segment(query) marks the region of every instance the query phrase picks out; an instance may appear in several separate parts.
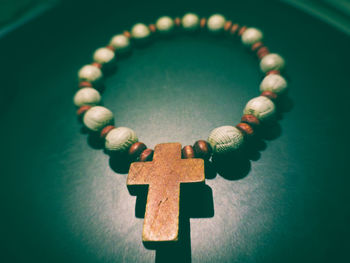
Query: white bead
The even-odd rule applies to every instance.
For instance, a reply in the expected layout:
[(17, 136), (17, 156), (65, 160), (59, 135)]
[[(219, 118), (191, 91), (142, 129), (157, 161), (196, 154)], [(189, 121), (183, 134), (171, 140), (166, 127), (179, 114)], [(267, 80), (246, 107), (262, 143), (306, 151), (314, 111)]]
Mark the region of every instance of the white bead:
[(114, 117), (112, 112), (108, 109), (104, 107), (100, 106), (94, 106), (87, 111), (84, 116), (83, 121), (86, 127), (93, 131), (99, 131), (107, 125), (113, 123), (113, 119)]
[(214, 153), (218, 154), (222, 154), (230, 152), (238, 149), (242, 144), (244, 140), (243, 134), (235, 127), (231, 126), (220, 126), (222, 127), (215, 128), (210, 134), (208, 138), (208, 141), (212, 148)]
[(271, 75), (267, 75), (263, 80), (260, 85), (260, 90), (261, 92), (265, 91), (269, 91), (273, 92), (277, 94), (282, 94), (287, 88), (287, 83), (285, 79), (281, 76), (278, 74), (269, 74)]
[(200, 20), (198, 16), (198, 15), (192, 13), (188, 13), (184, 15), (181, 21), (182, 22), (182, 26), (185, 30), (189, 30), (189, 31), (198, 29), (200, 25)]
[(157, 20), (155, 25), (158, 31), (162, 33), (167, 33), (173, 30), (174, 26), (174, 22), (173, 19), (167, 16), (162, 16), (164, 17), (161, 17)]
[(145, 24), (139, 23), (133, 26), (131, 30), (131, 36), (136, 39), (145, 39), (150, 36), (150, 32), (151, 33), (149, 29)]
[(261, 31), (259, 29), (253, 28), (247, 28), (242, 35), (241, 40), (242, 38), (242, 43), (248, 46), (250, 46), (262, 40), (263, 39), (263, 35)]
[(115, 53), (111, 50), (107, 48), (103, 47), (98, 49), (94, 52), (93, 59), (94, 61), (99, 63), (103, 65), (104, 64), (108, 64), (113, 62), (115, 57)]
[(119, 127), (113, 129), (107, 134), (105, 144), (105, 148), (111, 151), (121, 151), (121, 152), (125, 151), (129, 149), (131, 145), (138, 141), (138, 139), (135, 133), (132, 129), (125, 127)]
[(124, 34), (118, 34), (120, 35), (116, 35), (111, 39), (109, 44), (115, 48), (115, 50), (120, 52), (128, 50), (130, 46), (130, 42), (129, 38), (123, 35)]
[(84, 105), (97, 105), (100, 103), (101, 99), (100, 93), (95, 89), (90, 87), (84, 87), (86, 88), (81, 88), (81, 89), (77, 91), (74, 97), (74, 104), (78, 107), (80, 107)]
[(275, 112), (275, 106), (273, 102), (268, 98), (264, 96), (260, 96), (250, 100), (246, 105), (243, 112), (245, 114), (249, 114), (253, 115), (261, 121), (267, 120), (273, 116)]
[(85, 65), (79, 70), (78, 75), (79, 79), (82, 81), (88, 81), (94, 83), (99, 81), (102, 77), (102, 72), (98, 67), (91, 65)]
[(281, 70), (284, 68), (285, 62), (283, 58), (280, 55), (272, 53), (265, 56), (263, 58), (260, 63), (260, 67), (263, 72), (265, 73), (272, 70)]
[(215, 14), (211, 16), (210, 16), (207, 22), (207, 26), (209, 30), (209, 31), (214, 32), (218, 32), (223, 30), (226, 21), (225, 17), (219, 14)]

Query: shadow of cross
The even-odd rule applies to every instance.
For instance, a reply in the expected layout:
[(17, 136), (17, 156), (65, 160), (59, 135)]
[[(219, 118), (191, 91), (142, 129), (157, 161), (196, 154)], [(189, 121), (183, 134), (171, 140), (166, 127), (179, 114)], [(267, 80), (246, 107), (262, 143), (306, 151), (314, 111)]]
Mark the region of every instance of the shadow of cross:
[(143, 242), (149, 243), (158, 242), (173, 242), (178, 240), (179, 224), (180, 183), (200, 183), (205, 181), (204, 166), (204, 161), (201, 159), (181, 159), (181, 144), (177, 143), (156, 144), (152, 162), (135, 162), (131, 164), (127, 180), (127, 184), (128, 188), (135, 186), (148, 185), (148, 191), (146, 209), (144, 219), (143, 231), (142, 236)]

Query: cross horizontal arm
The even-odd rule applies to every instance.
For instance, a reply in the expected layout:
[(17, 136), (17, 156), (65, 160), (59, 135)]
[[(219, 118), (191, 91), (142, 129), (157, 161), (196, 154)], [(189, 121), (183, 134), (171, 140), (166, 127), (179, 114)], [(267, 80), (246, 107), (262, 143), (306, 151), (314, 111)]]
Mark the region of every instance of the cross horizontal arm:
[(187, 183), (204, 182), (205, 180), (204, 166), (204, 162), (203, 159), (198, 159), (192, 158), (194, 159), (185, 159), (181, 160), (181, 165), (178, 167), (180, 176), (181, 176), (180, 181), (182, 183)]
[(151, 162), (135, 162), (131, 164), (129, 172), (127, 179), (127, 185), (145, 185), (150, 183), (150, 179), (152, 168), (153, 163)]

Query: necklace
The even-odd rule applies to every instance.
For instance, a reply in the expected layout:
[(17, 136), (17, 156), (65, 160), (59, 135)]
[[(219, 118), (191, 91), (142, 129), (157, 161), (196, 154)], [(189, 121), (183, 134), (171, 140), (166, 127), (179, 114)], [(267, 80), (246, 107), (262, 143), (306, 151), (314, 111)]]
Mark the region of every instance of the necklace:
[[(273, 118), (275, 113), (275, 101), (287, 90), (287, 81), (279, 74), (285, 64), (284, 60), (280, 55), (270, 52), (262, 42), (263, 34), (259, 29), (239, 25), (216, 13), (207, 19), (192, 13), (187, 13), (181, 18), (160, 17), (155, 24), (146, 25), (141, 23), (135, 24), (130, 31), (126, 31), (113, 37), (108, 46), (97, 49), (93, 56), (94, 62), (81, 68), (78, 73), (79, 81), (79, 88), (74, 97), (74, 104), (78, 107), (77, 114), (82, 120), (84, 124), (91, 132), (98, 133), (105, 142), (105, 147), (108, 152), (127, 154), (131, 163), (127, 181), (128, 188), (131, 193), (139, 186), (148, 185), (148, 193), (142, 238), (145, 243), (173, 242), (178, 240), (180, 187), (181, 183), (205, 183), (204, 161), (208, 161), (212, 155), (222, 155), (239, 150), (255, 133), (257, 127)], [(156, 145), (154, 150), (150, 149), (143, 143), (138, 141), (138, 137), (132, 129), (125, 127), (115, 127), (113, 113), (105, 107), (99, 105), (101, 101), (101, 96), (98, 87), (102, 84), (103, 75), (114, 65), (116, 54), (121, 55), (129, 52), (132, 42), (136, 45), (144, 43), (150, 39), (154, 34), (165, 36), (177, 30), (192, 32), (206, 29), (213, 34), (225, 34), (229, 36), (240, 38), (243, 44), (256, 53), (260, 61), (260, 69), (266, 75), (260, 85), (261, 95), (248, 101), (244, 109), (241, 122), (234, 126), (221, 126), (211, 131), (207, 140), (197, 140), (193, 146), (188, 145), (182, 148), (180, 143), (165, 143)]]

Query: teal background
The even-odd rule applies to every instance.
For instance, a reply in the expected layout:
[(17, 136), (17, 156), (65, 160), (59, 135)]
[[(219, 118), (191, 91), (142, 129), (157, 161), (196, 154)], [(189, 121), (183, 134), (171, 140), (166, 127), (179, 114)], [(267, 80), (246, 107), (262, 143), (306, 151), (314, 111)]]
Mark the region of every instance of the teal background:
[[(106, 1), (64, 1), (55, 8), (0, 39), (1, 77), (0, 115), (1, 165), (1, 254), (2, 262), (265, 262), (343, 262), (347, 260), (350, 212), (349, 205), (348, 147), (349, 53), (349, 37), (326, 24), (278, 1), (184, 1), (122, 2)], [(271, 51), (279, 53), (287, 60), (286, 77), (290, 85), (289, 97), (278, 125), (264, 131), (263, 138), (240, 156), (231, 156), (207, 169), (206, 188), (193, 190), (183, 189), (182, 238), (179, 246), (154, 250), (146, 249), (141, 242), (143, 197), (139, 198), (135, 209), (136, 198), (128, 193), (125, 183), (127, 167), (104, 153), (99, 143), (83, 131), (76, 117), (72, 100), (77, 84), (76, 74), (81, 66), (90, 62), (93, 50), (108, 43), (111, 36), (131, 27), (136, 22), (152, 23), (161, 15), (180, 16), (189, 11), (205, 16), (218, 12), (239, 23), (260, 28), (265, 34), (265, 42)], [(245, 102), (259, 94), (258, 87), (263, 76), (259, 70), (257, 59), (236, 40), (204, 34), (187, 35), (181, 34), (171, 38), (157, 40), (142, 48), (135, 48), (129, 57), (120, 58), (116, 72), (105, 81), (104, 104), (114, 112), (117, 125), (133, 128), (141, 140), (152, 148), (158, 143), (178, 141), (185, 145), (207, 137), (213, 127), (238, 124)]]

